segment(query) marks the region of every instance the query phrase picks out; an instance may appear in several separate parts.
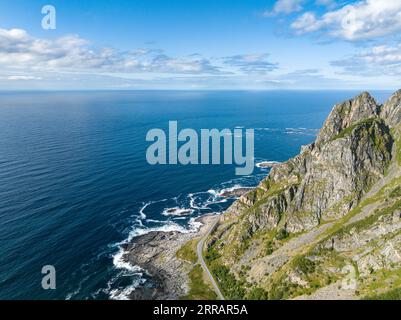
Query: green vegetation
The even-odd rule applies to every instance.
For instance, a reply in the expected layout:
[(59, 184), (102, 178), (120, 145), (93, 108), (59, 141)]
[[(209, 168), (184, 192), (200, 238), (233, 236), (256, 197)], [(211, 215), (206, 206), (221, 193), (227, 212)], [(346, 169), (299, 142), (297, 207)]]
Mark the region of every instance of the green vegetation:
[(363, 201), (356, 207), (350, 211), (347, 215), (342, 218), (337, 220), (333, 225), (333, 226), (326, 230), (322, 235), (322, 239), (318, 245), (324, 243), (329, 240), (340, 232), (350, 219), (361, 213), (364, 208), (369, 205), (378, 202), (386, 200), (389, 196), (389, 192), (401, 184), (401, 178), (395, 178), (389, 183), (380, 190), (373, 196)]
[(200, 264), (197, 264), (198, 258), (197, 259), (196, 249), (199, 239), (192, 239), (186, 243), (177, 251), (176, 256), (180, 259), (194, 265), (192, 269), (188, 274), (190, 282), (189, 285), (190, 289), (188, 294), (180, 298), (183, 300), (216, 300), (217, 296), (213, 289), (206, 283), (203, 270)]
[(255, 287), (250, 290), (250, 291), (246, 296), (246, 300), (268, 300), (269, 298), (268, 292), (263, 289), (259, 287)]
[(195, 264), (197, 261), (196, 247), (198, 240), (199, 239), (192, 239), (185, 244), (177, 251), (176, 255), (179, 259)]
[(369, 130), (369, 134), (372, 139), (373, 137), (374, 144), (378, 151), (379, 149), (383, 155), (386, 154), (391, 155), (391, 150), (394, 142), (390, 132), (388, 128), (385, 125), (383, 120), (381, 120), (377, 122), (377, 124), (380, 128), (381, 131), (386, 133), (386, 135), (380, 134), (375, 127), (370, 127)]
[(277, 232), (276, 237), (276, 239), (280, 241), (281, 240), (283, 240), (289, 237), (289, 234), (286, 229), (281, 229)]
[(275, 250), (274, 243), (271, 241), (267, 241), (265, 245), (265, 247), (264, 254), (267, 255), (271, 255), (274, 251)]
[(360, 127), (373, 124), (374, 122), (378, 122), (380, 121), (376, 118), (368, 118), (370, 119), (363, 120), (352, 125), (348, 127), (343, 130), (338, 134), (331, 139), (330, 141), (335, 141), (335, 140), (343, 138), (350, 135), (354, 130)]
[(401, 288), (396, 288), (398, 289), (394, 289), (381, 294), (364, 297), (363, 300), (401, 300)]
[(294, 267), (302, 273), (306, 275), (315, 272), (316, 268), (316, 263), (307, 258), (303, 256), (297, 258), (293, 260)]
[[(401, 167), (401, 136), (400, 138), (398, 134), (398, 139), (396, 141), (396, 156), (398, 165), (400, 165)], [(394, 134), (393, 132), (393, 136), (397, 136)]]
[(246, 292), (244, 288), (246, 287), (246, 282), (244, 278), (237, 280), (236, 276), (230, 272), (230, 269), (226, 266), (220, 264), (218, 260), (220, 256), (214, 246), (208, 247), (205, 255), (205, 259), (209, 269), (218, 284), (221, 291), (226, 298), (232, 300), (244, 300)]
[(391, 214), (396, 210), (400, 208), (401, 208), (401, 200), (399, 200), (387, 207), (376, 211), (373, 215), (371, 215), (364, 219), (350, 224), (341, 228), (341, 229), (337, 231), (337, 235), (342, 235), (349, 232), (354, 229), (357, 231), (368, 228), (378, 221), (379, 218), (386, 215)]
[(284, 300), (297, 295), (300, 295), (301, 293), (295, 294), (301, 289), (302, 291), (302, 288), (298, 285), (294, 283), (287, 281), (286, 278), (285, 274), (281, 275), (276, 282), (275, 280), (270, 287), (268, 298), (270, 300)]
[(210, 263), (215, 260), (219, 259), (221, 255), (220, 254), (216, 249), (214, 246), (212, 246), (208, 248), (204, 256), (206, 263)]
[(181, 298), (183, 300), (216, 300), (217, 296), (210, 286), (207, 285), (204, 281), (203, 269), (198, 263), (192, 270), (189, 274), (190, 282), (190, 289), (189, 294)]
[(401, 187), (399, 186), (398, 186), (394, 189), (393, 190), (390, 194), (389, 193), (390, 198), (396, 198), (401, 197)]
[[(245, 252), (255, 240), (266, 232), (266, 230), (261, 230), (261, 232), (254, 232), (254, 228), (247, 218), (250, 214), (256, 217), (260, 215), (264, 214), (263, 205), (270, 201), (273, 201), (275, 197), (278, 202), (283, 201), (284, 191), (299, 184), (299, 179), (296, 181), (287, 181), (273, 182), (267, 179), (263, 182), (267, 191), (263, 191), (262, 189), (257, 189), (253, 192), (248, 193), (252, 199), (256, 201), (250, 208), (246, 208), (236, 220), (233, 224), (232, 231), (234, 235), (234, 239), (238, 239), (238, 241), (234, 241), (226, 245), (223, 250), (223, 256), (228, 255), (235, 260), (238, 261)], [(276, 240), (284, 240), (289, 238), (289, 234), (284, 230), (279, 230)], [(266, 250), (267, 254), (270, 254), (276, 249), (272, 246)], [(270, 214), (280, 216), (281, 213), (279, 210), (275, 211)], [(272, 240), (276, 231), (274, 231), (273, 236), (268, 240)], [(259, 191), (263, 194), (255, 196)], [(241, 224), (237, 223), (241, 220)]]
[(300, 177), (298, 177), (297, 181), (285, 181), (287, 180), (277, 182), (273, 182), (269, 179), (264, 180), (263, 183), (267, 191), (264, 191), (260, 189), (256, 189), (262, 191), (262, 194), (258, 196), (258, 200), (254, 203), (253, 207), (247, 210), (246, 212), (250, 212), (254, 211), (259, 207), (269, 201), (272, 197), (277, 196), (278, 196), (290, 188), (296, 186), (300, 184)]
[[(334, 214), (334, 219), (338, 219), (338, 217), (344, 216), (345, 212), (343, 212), (343, 207), (347, 204), (351, 203), (353, 200), (357, 199), (357, 193), (353, 193), (344, 197), (339, 201), (325, 211), (322, 216), (322, 221), (320, 222), (326, 222), (334, 220), (330, 217)], [(328, 216), (331, 218), (326, 218)]]
[[(327, 270), (341, 270), (345, 264), (345, 259), (333, 250), (322, 248), (320, 250), (306, 255), (300, 255), (295, 257), (284, 267), (273, 276), (268, 286), (269, 288), (269, 299), (276, 300), (288, 299), (303, 295), (310, 295), (320, 288), (327, 286), (335, 282), (343, 276), (339, 273), (337, 274)], [(293, 282), (287, 275), (291, 274), (299, 279), (297, 282)], [(309, 254), (319, 259), (312, 260)]]
[(209, 268), (213, 274), (218, 283), (220, 288), (227, 299), (232, 300), (244, 300), (245, 294), (244, 283), (236, 279), (235, 275), (233, 275), (228, 267), (218, 264), (217, 262), (213, 262)]
[(401, 290), (401, 269), (399, 267), (391, 270), (387, 269), (375, 270), (377, 271), (372, 270), (371, 274), (367, 277), (363, 277), (359, 279), (360, 285), (358, 289), (361, 296), (365, 299), (384, 300), (390, 300), (390, 297), (395, 295), (394, 294), (397, 290)]

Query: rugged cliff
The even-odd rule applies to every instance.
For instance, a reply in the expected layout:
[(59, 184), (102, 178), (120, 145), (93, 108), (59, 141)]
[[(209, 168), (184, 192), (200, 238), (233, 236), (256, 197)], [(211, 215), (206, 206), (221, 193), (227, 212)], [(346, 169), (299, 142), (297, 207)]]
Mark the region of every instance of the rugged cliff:
[(397, 91), (384, 105), (380, 105), (367, 93), (363, 93), (355, 98), (335, 106), (313, 144), (302, 147), (300, 155), (282, 164), (274, 167), (267, 178), (255, 189), (243, 196), (231, 206), (209, 240), (206, 256), (210, 267), (228, 298), (272, 299), (307, 298), (360, 298), (380, 294), (397, 295), (401, 286), (401, 152), (401, 91)]

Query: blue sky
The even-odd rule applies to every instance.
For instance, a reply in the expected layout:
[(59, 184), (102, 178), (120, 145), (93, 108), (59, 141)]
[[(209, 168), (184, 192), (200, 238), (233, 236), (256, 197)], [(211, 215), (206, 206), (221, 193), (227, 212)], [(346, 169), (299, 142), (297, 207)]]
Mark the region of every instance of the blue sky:
[[(0, 2), (0, 90), (21, 89), (251, 89), (259, 90), (274, 89), (395, 89), (401, 86), (401, 46), (399, 34), (401, 30), (401, 0), (361, 0), (357, 1), (325, 0), (196, 0), (116, 0), (47, 0), (15, 0)], [(42, 7), (48, 4), (56, 7), (56, 30), (42, 30)]]

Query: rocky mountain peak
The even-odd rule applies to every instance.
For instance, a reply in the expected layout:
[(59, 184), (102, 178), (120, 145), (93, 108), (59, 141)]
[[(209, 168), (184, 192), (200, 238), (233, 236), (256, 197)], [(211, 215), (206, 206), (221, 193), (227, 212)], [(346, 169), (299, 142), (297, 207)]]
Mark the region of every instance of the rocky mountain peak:
[(346, 101), (340, 104), (336, 105), (330, 114), (325, 123), (318, 136), (316, 143), (318, 146), (328, 141), (345, 129), (361, 121), (371, 118), (379, 116), (380, 108), (375, 99), (367, 92), (364, 92), (354, 98)]
[(401, 122), (401, 90), (399, 90), (393, 94), (390, 98), (384, 105), (382, 109), (381, 116), (386, 122), (390, 127), (394, 127), (400, 124)]

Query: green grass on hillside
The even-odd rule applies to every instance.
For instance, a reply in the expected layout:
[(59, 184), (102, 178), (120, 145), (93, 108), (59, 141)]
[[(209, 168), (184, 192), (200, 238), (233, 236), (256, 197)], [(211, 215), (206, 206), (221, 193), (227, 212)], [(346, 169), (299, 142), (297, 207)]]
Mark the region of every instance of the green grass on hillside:
[(188, 273), (189, 279), (189, 293), (185, 296), (181, 297), (182, 300), (216, 300), (217, 296), (209, 283), (205, 279), (205, 275), (203, 270), (200, 264), (197, 264), (198, 258), (196, 253), (196, 249), (199, 239), (193, 239), (185, 243), (176, 253), (176, 257), (193, 265), (192, 270)]
[(177, 251), (176, 255), (179, 259), (195, 264), (198, 260), (196, 252), (196, 248), (198, 240), (199, 239), (192, 239), (185, 244)]
[(198, 263), (192, 270), (189, 274), (190, 282), (190, 289), (189, 294), (181, 298), (183, 300), (217, 300), (217, 296), (210, 286), (205, 283), (204, 278), (203, 269)]
[(357, 128), (365, 125), (369, 125), (375, 122), (375, 121), (379, 121), (375, 118), (369, 118), (356, 123), (344, 129), (338, 134), (331, 139), (330, 141), (333, 141), (338, 139), (343, 138), (349, 135)]
[(243, 281), (238, 280), (228, 267), (221, 265), (214, 261), (209, 268), (217, 281), (220, 288), (226, 298), (230, 300), (243, 300), (245, 296), (246, 292), (244, 287), (245, 285)]
[(401, 300), (401, 288), (397, 288), (381, 294), (364, 297), (363, 300)]
[(397, 138), (399, 139), (396, 142), (396, 156), (398, 165), (400, 165), (401, 167), (401, 138)]

